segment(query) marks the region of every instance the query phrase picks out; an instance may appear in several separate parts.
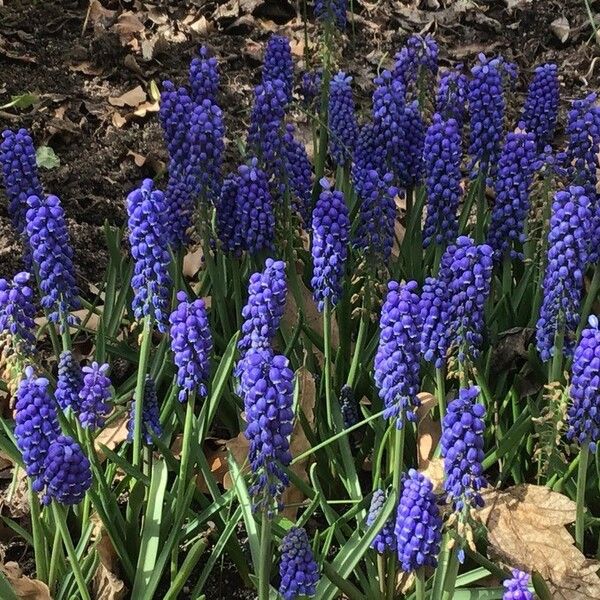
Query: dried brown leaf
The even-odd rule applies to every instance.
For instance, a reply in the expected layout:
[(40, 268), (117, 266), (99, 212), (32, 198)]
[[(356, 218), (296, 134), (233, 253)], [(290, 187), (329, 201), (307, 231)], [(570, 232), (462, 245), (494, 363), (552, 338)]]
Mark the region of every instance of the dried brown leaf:
[(90, 5), (89, 3), (88, 21), (95, 29), (102, 28), (108, 28), (115, 18), (116, 11), (107, 9), (103, 6), (99, 0), (91, 0)]
[(122, 45), (126, 45), (130, 42), (137, 36), (145, 31), (145, 26), (136, 14), (131, 11), (125, 11), (119, 15), (117, 22), (113, 28), (119, 36)]
[(202, 269), (204, 265), (203, 256), (203, 251), (201, 247), (199, 247), (192, 252), (188, 252), (184, 257), (183, 262), (183, 274), (187, 277), (193, 277)]
[(553, 21), (550, 25), (550, 29), (554, 34), (561, 42), (561, 43), (565, 43), (569, 37), (570, 33), (570, 25), (568, 20), (565, 16), (561, 16)]
[(32, 579), (24, 575), (19, 565), (15, 562), (8, 562), (5, 564), (0, 564), (0, 570), (3, 572), (17, 597), (22, 600), (52, 600), (48, 586), (44, 583), (38, 580)]
[(108, 449), (113, 450), (127, 439), (128, 432), (127, 427), (128, 421), (129, 419), (127, 414), (124, 412), (115, 419), (111, 421), (108, 425), (104, 427), (95, 439), (94, 446), (97, 454), (100, 461), (104, 461), (105, 457), (100, 446), (105, 445)]
[(432, 411), (437, 403), (436, 397), (427, 392), (422, 392), (417, 395), (421, 403), (417, 411), (417, 454), (418, 464), (420, 469), (426, 469), (432, 458), (441, 436), (441, 429), (440, 422), (432, 418)]
[(112, 105), (118, 107), (123, 107), (127, 106), (132, 107), (137, 107), (146, 101), (147, 97), (146, 93), (140, 85), (118, 97), (109, 97), (108, 101)]
[(123, 581), (119, 579), (115, 573), (118, 568), (118, 561), (116, 552), (110, 539), (103, 527), (100, 527), (100, 537), (96, 545), (96, 549), (98, 553), (100, 561), (92, 580), (92, 585), (95, 600), (123, 600), (127, 594), (127, 589)]
[(574, 540), (565, 527), (575, 520), (575, 503), (565, 496), (542, 486), (523, 484), (504, 490), (487, 490), (484, 494), (485, 506), (474, 514), (487, 527), (491, 553), (512, 566), (529, 571), (537, 571), (546, 581), (554, 599), (559, 600), (600, 600), (600, 579), (596, 573), (600, 563), (587, 559), (574, 545)]

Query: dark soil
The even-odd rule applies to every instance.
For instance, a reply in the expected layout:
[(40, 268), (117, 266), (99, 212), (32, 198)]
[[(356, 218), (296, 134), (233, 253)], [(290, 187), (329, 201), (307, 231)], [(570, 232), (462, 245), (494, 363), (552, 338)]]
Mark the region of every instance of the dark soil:
[[(255, 0), (229, 3), (206, 0), (102, 0), (105, 9), (115, 12), (99, 16), (93, 11), (83, 35), (82, 29), (88, 7), (88, 0), (4, 0), (0, 15), (0, 105), (8, 104), (12, 97), (29, 91), (40, 98), (33, 107), (0, 109), (0, 127), (28, 127), (37, 146), (51, 146), (60, 159), (60, 166), (41, 173), (46, 192), (60, 196), (66, 212), (81, 286), (102, 280), (107, 261), (103, 229), (104, 222), (120, 226), (125, 222), (125, 196), (145, 176), (157, 177), (162, 186), (166, 156), (156, 111), (134, 117), (132, 107), (117, 108), (108, 102), (139, 85), (149, 94), (151, 82), (168, 78), (180, 84), (186, 80), (189, 62), (199, 44), (206, 43), (219, 58), (223, 91), (221, 99), (227, 122), (228, 156), (235, 162), (236, 140), (244, 137), (253, 86), (260, 78), (260, 62), (265, 42), (273, 30), (292, 37), (299, 73), (305, 66), (302, 49), (304, 38), (302, 21), (295, 12), (296, 3), (283, 0)], [(545, 62), (557, 62), (563, 79), (562, 104), (600, 88), (600, 39), (593, 39), (583, 0), (492, 0), (478, 8), (465, 0), (430, 0), (362, 2), (354, 0), (354, 22), (338, 66), (354, 76), (359, 105), (364, 112), (371, 93), (371, 80), (382, 65), (387, 67), (409, 33), (432, 32), (440, 44), (442, 65), (463, 62), (470, 66), (478, 52), (500, 53), (521, 67), (517, 100), (511, 103), (511, 116), (515, 118), (533, 66)], [(20, 247), (8, 219), (5, 199), (0, 199), (0, 277), (10, 276), (19, 269)], [(208, 587), (208, 600), (254, 598), (253, 592), (242, 590), (235, 569), (226, 563), (216, 570)], [(569, 34), (564, 43), (553, 33), (551, 23), (561, 16), (569, 22)], [(136, 17), (142, 27), (126, 39), (119, 24)], [(308, 38), (313, 45), (308, 55), (315, 58), (314, 43), (318, 36), (313, 24), (308, 25)], [(143, 45), (160, 35), (150, 58)], [(13, 546), (11, 558), (17, 560), (21, 549)], [(600, 12), (600, 1), (591, 2), (592, 11)]]

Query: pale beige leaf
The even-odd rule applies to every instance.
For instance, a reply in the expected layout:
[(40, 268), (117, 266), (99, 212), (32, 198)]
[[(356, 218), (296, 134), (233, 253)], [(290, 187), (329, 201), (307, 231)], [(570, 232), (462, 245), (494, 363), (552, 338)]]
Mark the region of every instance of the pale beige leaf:
[(135, 37), (145, 31), (145, 26), (135, 13), (131, 11), (126, 11), (120, 14), (117, 21), (113, 28), (118, 34), (121, 42), (124, 46)]
[(103, 428), (95, 439), (94, 446), (97, 454), (100, 461), (104, 461), (105, 457), (100, 446), (105, 445), (108, 449), (113, 450), (127, 439), (128, 432), (127, 427), (129, 418), (126, 412), (122, 412), (117, 418), (111, 421), (108, 425)]
[(123, 581), (114, 574), (118, 567), (118, 559), (113, 545), (104, 528), (100, 528), (100, 538), (95, 546), (98, 553), (100, 561), (98, 566), (93, 576), (92, 585), (95, 600), (123, 600), (127, 594), (127, 589)]
[(418, 468), (422, 472), (431, 480), (434, 485), (434, 491), (441, 491), (444, 479), (443, 462), (442, 458), (434, 458), (435, 451), (441, 436), (441, 425), (439, 421), (433, 419), (432, 412), (437, 403), (437, 399), (430, 393), (426, 392), (422, 392), (417, 395), (421, 403), (417, 411), (417, 454)]
[(561, 43), (565, 43), (569, 37), (570, 33), (570, 26), (569, 22), (567, 18), (562, 16), (554, 20), (550, 25), (550, 29), (554, 34), (561, 42)]
[(117, 11), (106, 9), (99, 0), (91, 0), (89, 5), (88, 22), (96, 28), (107, 28), (113, 20)]
[(136, 107), (147, 101), (147, 94), (140, 85), (117, 97), (109, 97), (108, 101), (112, 106), (121, 107), (127, 106), (132, 107)]
[(568, 498), (543, 486), (524, 484), (504, 490), (487, 490), (483, 493), (485, 504), (483, 508), (475, 512), (476, 517), (487, 527), (491, 553), (507, 564), (528, 571), (537, 571), (543, 577), (556, 600), (600, 600), (600, 579), (596, 573), (600, 564), (586, 558), (574, 545), (574, 540), (565, 527), (575, 520), (575, 503)]
[(187, 277), (193, 277), (203, 268), (204, 264), (203, 256), (203, 251), (202, 247), (199, 247), (192, 252), (188, 252), (184, 257), (183, 262), (183, 274)]
[(24, 576), (17, 562), (8, 562), (5, 564), (0, 565), (0, 570), (3, 572), (18, 598), (22, 600), (52, 600), (48, 586), (43, 582)]

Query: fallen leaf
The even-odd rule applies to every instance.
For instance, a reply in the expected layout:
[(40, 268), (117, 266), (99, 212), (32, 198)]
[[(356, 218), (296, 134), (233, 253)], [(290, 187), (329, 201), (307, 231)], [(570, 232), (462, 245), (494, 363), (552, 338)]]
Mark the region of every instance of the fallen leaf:
[(441, 435), (441, 426), (439, 421), (433, 419), (432, 414), (432, 410), (437, 404), (437, 399), (430, 393), (426, 392), (422, 392), (417, 395), (421, 403), (417, 411), (417, 457), (419, 469), (426, 469), (433, 456)]
[(600, 579), (596, 573), (600, 564), (596, 561), (588, 559), (574, 546), (574, 540), (565, 526), (575, 521), (575, 502), (566, 497), (543, 486), (524, 484), (502, 490), (487, 490), (483, 493), (484, 507), (475, 512), (475, 516), (487, 527), (490, 552), (509, 565), (529, 572), (537, 571), (546, 582), (554, 600), (600, 600)]
[(96, 76), (101, 74), (104, 70), (102, 68), (95, 65), (88, 61), (84, 61), (82, 62), (69, 65), (69, 70), (76, 72), (80, 72), (86, 75)]
[(24, 575), (19, 565), (15, 562), (8, 562), (5, 564), (0, 564), (0, 570), (3, 572), (17, 597), (22, 600), (52, 600), (48, 586), (44, 583), (38, 580), (32, 579)]
[(212, 28), (211, 23), (203, 16), (193, 22), (189, 25), (189, 29), (195, 33), (201, 36), (207, 36), (210, 32)]
[[(213, 476), (217, 483), (225, 487), (225, 479), (228, 475), (227, 450), (225, 445), (222, 443), (215, 448), (204, 448), (205, 455)], [(196, 486), (201, 493), (208, 493), (209, 489), (202, 473), (198, 473), (196, 480)], [(177, 450), (181, 452), (181, 440), (177, 441), (177, 437), (174, 443), (174, 449), (172, 448), (175, 456), (178, 457)], [(228, 477), (228, 485), (232, 482)]]
[(88, 9), (88, 22), (92, 24), (96, 28), (100, 27), (103, 28), (107, 28), (113, 22), (116, 12), (117, 11), (106, 9), (99, 0), (91, 0)]
[(133, 89), (125, 93), (118, 97), (109, 97), (108, 101), (112, 105), (118, 107), (130, 106), (131, 107), (137, 107), (146, 101), (147, 97), (146, 93), (141, 86), (138, 86)]
[(135, 108), (133, 115), (140, 117), (145, 117), (149, 113), (159, 112), (159, 101), (153, 102), (144, 102)]
[(531, 6), (533, 1), (534, 0), (505, 0), (508, 10), (511, 11), (516, 9), (523, 10)]
[(145, 31), (145, 26), (136, 14), (130, 11), (125, 11), (119, 15), (117, 22), (112, 29), (114, 29), (118, 34), (122, 45), (126, 45), (139, 34)]
[(204, 266), (204, 262), (203, 258), (204, 256), (202, 247), (198, 247), (197, 249), (192, 252), (188, 252), (184, 257), (183, 262), (183, 271), (184, 276), (189, 277), (194, 277)]
[(102, 462), (105, 458), (101, 445), (106, 446), (109, 450), (113, 450), (127, 439), (128, 432), (127, 425), (130, 418), (124, 410), (116, 419), (114, 419), (102, 429), (94, 441), (94, 446), (99, 459)]
[(565, 43), (569, 37), (570, 33), (570, 26), (569, 22), (567, 18), (562, 16), (553, 21), (550, 25), (550, 29), (554, 34), (561, 42), (561, 43)]
[(115, 127), (120, 128), (121, 128), (129, 121), (118, 112), (114, 112), (112, 115), (112, 123)]
[[(0, 510), (7, 510), (9, 515), (13, 518), (18, 519), (29, 515), (30, 509), (28, 487), (28, 479), (26, 473), (23, 468), (18, 468), (15, 484), (6, 486), (0, 493)], [(6, 468), (6, 459), (2, 455), (2, 460), (3, 468)], [(14, 468), (9, 471), (13, 475)]]
[(30, 93), (25, 93), (18, 95), (11, 97), (11, 101), (4, 105), (0, 106), (0, 109), (12, 108), (16, 108), (23, 109), (28, 108), (40, 102), (40, 99), (38, 95)]
[(96, 548), (100, 561), (92, 579), (92, 586), (95, 600), (123, 600), (127, 594), (127, 589), (123, 581), (118, 578), (115, 574), (118, 568), (118, 562), (116, 552), (112, 543), (104, 528), (100, 527), (99, 541), (96, 544)]
[(53, 169), (60, 166), (60, 160), (53, 149), (48, 146), (38, 146), (36, 152), (36, 162), (38, 166), (49, 170)]

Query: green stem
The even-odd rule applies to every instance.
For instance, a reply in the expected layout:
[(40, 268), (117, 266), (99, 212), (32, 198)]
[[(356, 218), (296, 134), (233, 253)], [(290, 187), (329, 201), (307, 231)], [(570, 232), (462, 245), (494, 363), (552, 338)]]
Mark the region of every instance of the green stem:
[(386, 587), (386, 555), (377, 553), (377, 567), (379, 582), (379, 588), (381, 597), (385, 597)]
[(458, 556), (458, 549), (456, 545), (450, 549), (450, 556), (443, 588), (442, 600), (451, 600), (453, 599), (456, 586), (456, 581), (458, 574), (459, 565)]
[(323, 176), (325, 169), (325, 162), (327, 154), (328, 138), (328, 110), (329, 92), (331, 72), (330, 62), (331, 29), (332, 27), (331, 20), (327, 19), (325, 26), (325, 33), (324, 54), (323, 59), (321, 92), (319, 118), (319, 142), (317, 158), (315, 168), (315, 183), (313, 191), (313, 202), (317, 198), (320, 187), (320, 180)]
[(423, 568), (417, 570), (416, 575), (416, 593), (415, 600), (425, 600), (425, 576)]
[(476, 239), (476, 243), (483, 243), (484, 239), (485, 226), (486, 210), (486, 172), (479, 175), (479, 185), (477, 191), (477, 202)]
[(502, 272), (502, 288), (503, 296), (509, 298), (512, 288), (512, 264), (509, 253), (506, 253), (503, 259)]
[(140, 355), (137, 374), (136, 386), (134, 394), (135, 411), (133, 449), (133, 465), (139, 468), (142, 458), (142, 439), (143, 417), (143, 400), (146, 374), (150, 355), (152, 339), (152, 330), (153, 320), (151, 316), (146, 316), (143, 321), (143, 326), (140, 351)]
[(446, 401), (445, 396), (446, 396), (444, 367), (439, 367), (441, 368), (436, 368), (436, 392), (440, 414), (440, 422), (442, 421), (446, 413)]
[(40, 506), (38, 498), (32, 488), (32, 481), (29, 480), (28, 490), (34, 546), (34, 551), (36, 567), (36, 578), (44, 582), (48, 582), (47, 552), (46, 541), (44, 537), (41, 521)]
[(77, 557), (76, 552), (67, 527), (65, 515), (61, 507), (53, 501), (52, 508), (57, 527), (59, 528), (67, 553), (76, 582), (81, 596), (81, 600), (91, 600), (87, 586)]
[(576, 339), (579, 339), (581, 332), (586, 325), (587, 327), (588, 317), (590, 316), (594, 302), (598, 298), (598, 294), (600, 291), (600, 263), (596, 264), (594, 274), (581, 312), (581, 316), (577, 331)]
[(577, 480), (576, 509), (576, 531), (575, 538), (578, 549), (583, 552), (585, 525), (585, 521), (584, 517), (585, 511), (585, 497), (589, 456), (589, 444), (585, 443), (581, 448), (580, 453), (580, 457)]
[(258, 600), (269, 600), (270, 592), (270, 568), (272, 563), (271, 544), (271, 533), (272, 525), (271, 521), (268, 517), (266, 511), (263, 511), (262, 516), (261, 528), (260, 549), (258, 572), (259, 587), (258, 592)]
[(55, 532), (50, 564), (48, 580), (48, 586), (51, 593), (55, 585), (60, 551), (61, 553), (60, 546), (61, 538), (60, 529), (56, 528)]
[(328, 298), (325, 298), (324, 304), (323, 319), (324, 358), (324, 380), (326, 403), (327, 423), (330, 431), (333, 431), (333, 406), (331, 382), (331, 310)]
[(564, 323), (559, 323), (555, 337), (552, 361), (550, 371), (550, 378), (549, 382), (560, 381), (562, 376), (563, 354), (565, 332), (564, 327)]
[(359, 328), (354, 351), (352, 358), (351, 365), (347, 380), (346, 382), (349, 387), (353, 388), (355, 384), (363, 346), (369, 319), (370, 305), (370, 280), (366, 280), (361, 317)]

